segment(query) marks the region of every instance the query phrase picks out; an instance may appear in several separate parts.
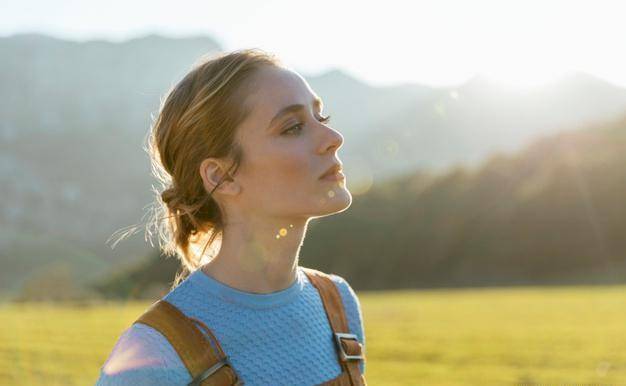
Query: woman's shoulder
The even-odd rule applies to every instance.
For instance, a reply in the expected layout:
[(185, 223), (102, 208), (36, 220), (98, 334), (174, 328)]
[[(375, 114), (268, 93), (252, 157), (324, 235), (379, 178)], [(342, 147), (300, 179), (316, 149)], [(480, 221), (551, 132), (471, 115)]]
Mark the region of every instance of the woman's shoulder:
[[(329, 276), (337, 286), (339, 290), (345, 310), (348, 323), (348, 327), (351, 333), (355, 334), (363, 347), (363, 353), (365, 354), (366, 350), (365, 345), (365, 337), (363, 315), (359, 298), (355, 291), (345, 278), (339, 275), (330, 273)], [(360, 367), (363, 374), (365, 371), (365, 362), (361, 362)]]
[(362, 324), (362, 313), (360, 301), (358, 295), (345, 278), (339, 275), (330, 273), (329, 276), (337, 286), (340, 293), (349, 322), (353, 322)]
[(300, 267), (307, 271), (311, 271), (319, 273), (326, 277), (330, 278), (337, 287), (341, 295), (345, 308), (348, 308), (352, 310), (359, 309), (360, 311), (360, 303), (358, 297), (356, 293), (347, 280), (343, 277), (337, 274), (333, 273), (329, 273), (314, 269), (304, 267)]
[(95, 386), (130, 385), (181, 385), (186, 384), (191, 380), (186, 368), (174, 349), (163, 335), (151, 327), (140, 323), (134, 323), (122, 333), (104, 364), (101, 368), (99, 377)]
[(345, 291), (352, 292), (355, 296), (356, 294), (348, 282), (345, 278), (337, 274), (323, 271), (309, 267), (299, 266), (300, 269), (304, 272), (308, 272), (314, 274), (318, 274), (330, 278), (340, 289)]
[(329, 273), (318, 270), (305, 267), (300, 267), (304, 271), (311, 271), (314, 273), (318, 273), (331, 279), (338, 289), (342, 299), (345, 311), (350, 314), (357, 316), (360, 320), (361, 316), (361, 308), (358, 296), (350, 284), (344, 277), (334, 273)]

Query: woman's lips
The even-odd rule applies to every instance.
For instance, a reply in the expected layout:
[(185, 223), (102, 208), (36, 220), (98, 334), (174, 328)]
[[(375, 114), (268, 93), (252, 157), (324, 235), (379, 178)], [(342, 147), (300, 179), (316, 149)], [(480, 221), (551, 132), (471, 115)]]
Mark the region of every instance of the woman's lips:
[(325, 180), (336, 181), (345, 179), (345, 175), (343, 174), (341, 170), (338, 171), (327, 175), (321, 178), (321, 179)]

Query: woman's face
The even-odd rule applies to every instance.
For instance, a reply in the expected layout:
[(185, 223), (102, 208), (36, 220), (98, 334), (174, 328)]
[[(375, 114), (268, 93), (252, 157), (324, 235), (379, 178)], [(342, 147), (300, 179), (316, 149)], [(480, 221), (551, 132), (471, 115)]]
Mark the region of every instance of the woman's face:
[(251, 112), (237, 129), (237, 139), (242, 147), (243, 161), (234, 177), (240, 188), (239, 194), (231, 198), (237, 202), (238, 210), (278, 218), (307, 218), (320, 217), (345, 210), (351, 205), (352, 196), (345, 186), (345, 180), (319, 179), (329, 167), (340, 163), (337, 152), (343, 143), (343, 136), (323, 121), (324, 116), (322, 102), (309, 86), (305, 79), (295, 72), (286, 68), (268, 66), (259, 70), (252, 80), (247, 102), (252, 108)]

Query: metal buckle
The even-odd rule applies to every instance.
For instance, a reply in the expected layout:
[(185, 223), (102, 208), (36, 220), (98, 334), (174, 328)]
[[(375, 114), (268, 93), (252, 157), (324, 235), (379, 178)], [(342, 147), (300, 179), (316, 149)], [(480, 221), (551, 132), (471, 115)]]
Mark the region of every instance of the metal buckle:
[(349, 339), (354, 340), (358, 342), (360, 346), (362, 346), (355, 334), (347, 333), (335, 333), (335, 341), (338, 347), (341, 359), (344, 361), (349, 360), (363, 360), (364, 358), (362, 354), (358, 355), (348, 355), (345, 351), (343, 346), (341, 343), (341, 339)]
[[(198, 386), (207, 378), (218, 371), (218, 370), (224, 366), (228, 366), (232, 367), (232, 366), (227, 356), (226, 356), (214, 365), (204, 371), (188, 384), (188, 386)], [(236, 374), (237, 378), (237, 382), (233, 385), (238, 386), (243, 385), (243, 383)]]

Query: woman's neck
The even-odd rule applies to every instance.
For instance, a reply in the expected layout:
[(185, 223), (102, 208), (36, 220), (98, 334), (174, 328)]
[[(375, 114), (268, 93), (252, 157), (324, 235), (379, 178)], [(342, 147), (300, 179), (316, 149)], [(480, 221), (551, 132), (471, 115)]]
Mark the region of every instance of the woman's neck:
[(307, 221), (277, 221), (273, 223), (265, 220), (257, 225), (250, 221), (240, 222), (227, 224), (222, 237), (222, 244), (216, 257), (201, 268), (204, 273), (229, 286), (245, 292), (264, 294), (279, 291), (289, 287), (294, 283), (297, 277), (298, 256), (307, 225)]

